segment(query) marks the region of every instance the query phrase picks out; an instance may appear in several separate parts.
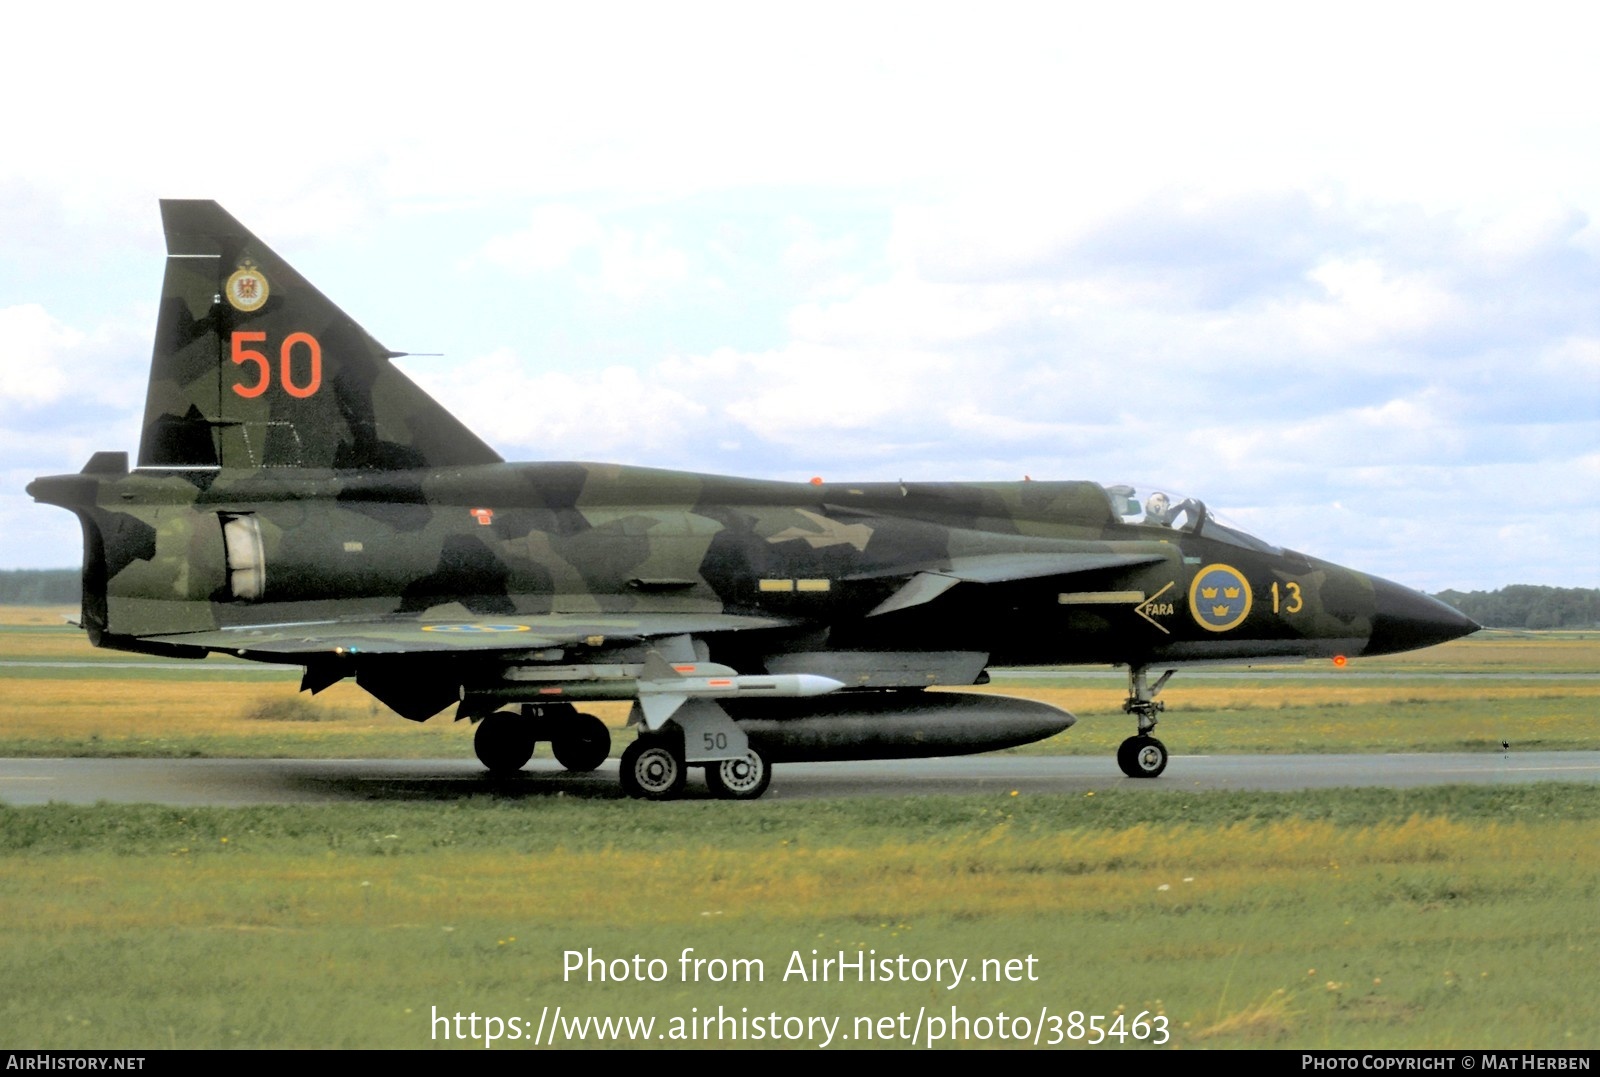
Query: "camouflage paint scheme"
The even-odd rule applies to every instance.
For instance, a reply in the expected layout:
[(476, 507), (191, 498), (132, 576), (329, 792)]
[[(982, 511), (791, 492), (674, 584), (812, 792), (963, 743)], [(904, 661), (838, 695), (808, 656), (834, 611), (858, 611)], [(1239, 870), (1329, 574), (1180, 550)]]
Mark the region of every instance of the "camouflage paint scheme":
[[(988, 666), (1083, 663), (1127, 665), (1134, 674), (1129, 710), (1154, 718), (1142, 672), (1194, 661), (1379, 654), (1441, 642), (1477, 628), (1449, 607), (1387, 581), (1270, 545), (1216, 523), (1193, 501), (1182, 528), (1141, 510), (1132, 490), (1088, 482), (796, 484), (591, 463), (507, 463), (393, 366), (389, 352), (214, 202), (163, 201), (168, 257), (137, 469), (120, 453), (98, 453), (81, 474), (36, 479), (29, 493), (79, 514), (85, 536), (83, 624), (95, 646), (200, 658), (212, 650), (306, 667), (304, 687), (316, 691), (348, 675), (407, 718), (423, 720), (450, 706), (475, 719), (505, 703), (548, 704), (558, 699), (641, 698), (651, 654), (688, 671), (697, 662), (732, 675), (809, 674), (899, 699), (933, 684), (981, 682)], [(719, 725), (748, 705), (744, 698), (705, 719)]]

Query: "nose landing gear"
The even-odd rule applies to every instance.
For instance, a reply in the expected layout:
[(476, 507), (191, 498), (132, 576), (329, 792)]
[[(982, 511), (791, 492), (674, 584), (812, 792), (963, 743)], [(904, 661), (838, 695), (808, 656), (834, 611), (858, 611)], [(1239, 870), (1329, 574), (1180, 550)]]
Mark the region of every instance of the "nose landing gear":
[(1117, 752), (1117, 761), (1124, 774), (1131, 778), (1154, 778), (1162, 773), (1168, 763), (1168, 753), (1163, 743), (1150, 734), (1158, 720), (1156, 716), (1164, 710), (1164, 705), (1155, 698), (1176, 671), (1170, 669), (1163, 673), (1153, 686), (1148, 683), (1146, 667), (1136, 666), (1130, 669), (1129, 696), (1123, 704), (1123, 712), (1135, 715), (1138, 723), (1138, 733), (1121, 743)]

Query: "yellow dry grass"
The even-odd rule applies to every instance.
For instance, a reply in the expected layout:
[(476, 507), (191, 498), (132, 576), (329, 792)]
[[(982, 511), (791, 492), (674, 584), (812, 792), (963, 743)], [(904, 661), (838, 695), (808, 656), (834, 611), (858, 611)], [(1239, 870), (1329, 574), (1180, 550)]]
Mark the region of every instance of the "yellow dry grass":
[[(1282, 709), (1294, 707), (1319, 707), (1334, 708), (1420, 702), (1523, 701), (1538, 697), (1540, 686), (1538, 680), (1452, 681), (1411, 682), (1367, 681), (1338, 682), (1298, 680), (1215, 681), (1195, 679), (1181, 681), (1181, 673), (1163, 696), (1187, 712), (1202, 710)], [(1121, 712), (1122, 688), (1101, 689), (1036, 687), (1020, 680), (995, 687), (1004, 694), (1031, 698), (1078, 713)], [(1565, 682), (1549, 687), (1550, 698), (1595, 700), (1600, 706), (1600, 682)]]
[[(273, 699), (293, 697), (297, 686), (292, 679), (272, 682), (162, 680), (146, 678), (97, 677), (91, 682), (51, 679), (0, 679), (0, 712), (7, 735), (18, 737), (72, 736), (111, 739), (195, 735), (243, 735), (263, 732), (261, 723), (246, 716), (254, 706)], [(339, 729), (394, 724), (393, 716), (370, 705), (370, 698), (353, 686), (339, 685), (319, 696), (312, 706), (340, 715)], [(328, 722), (306, 723), (306, 734), (314, 736), (318, 728), (333, 728)]]
[[(291, 724), (296, 735), (313, 741), (327, 735), (371, 731), (384, 734), (403, 732), (420, 737), (461, 736), (449, 720), (417, 724), (401, 720), (351, 682), (342, 682), (314, 697), (303, 697), (325, 720), (296, 723), (264, 722), (250, 716), (253, 709), (266, 702), (295, 698), (297, 683), (291, 678), (276, 682), (163, 680), (146, 678), (95, 677), (89, 692), (83, 682), (52, 679), (0, 679), (0, 727), (11, 738), (92, 738), (106, 741), (156, 739), (180, 736), (241, 737), (284, 734)], [(584, 707), (617, 728), (627, 719), (626, 704), (595, 704)]]
[(1192, 1033), (1193, 1039), (1204, 1040), (1226, 1036), (1250, 1041), (1279, 1039), (1290, 1031), (1295, 1014), (1291, 1007), (1291, 997), (1285, 989), (1276, 989), (1265, 998)]
[(1600, 670), (1600, 633), (1584, 632), (1510, 633), (1487, 631), (1470, 637), (1414, 652), (1353, 660), (1351, 668), (1388, 671), (1411, 670), (1444, 672), (1465, 669), (1483, 672), (1592, 672)]
[(76, 619), (79, 611), (74, 607), (57, 607), (0, 605), (0, 626), (58, 626), (71, 619)]

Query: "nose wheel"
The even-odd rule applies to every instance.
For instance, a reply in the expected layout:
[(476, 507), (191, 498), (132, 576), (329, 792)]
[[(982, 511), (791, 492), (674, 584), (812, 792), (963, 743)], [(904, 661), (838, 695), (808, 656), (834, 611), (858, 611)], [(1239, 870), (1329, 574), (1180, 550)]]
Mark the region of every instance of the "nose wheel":
[(1120, 745), (1117, 754), (1117, 760), (1120, 768), (1129, 778), (1154, 778), (1161, 774), (1167, 765), (1168, 753), (1161, 741), (1148, 735), (1139, 735), (1128, 738)]

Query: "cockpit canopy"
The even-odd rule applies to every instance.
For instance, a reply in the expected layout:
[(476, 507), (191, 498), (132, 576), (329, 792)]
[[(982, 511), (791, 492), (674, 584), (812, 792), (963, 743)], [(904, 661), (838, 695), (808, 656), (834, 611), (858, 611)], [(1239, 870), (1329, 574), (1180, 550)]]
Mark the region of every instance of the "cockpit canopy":
[(1152, 489), (1140, 501), (1139, 488), (1129, 484), (1105, 485), (1115, 512), (1124, 523), (1170, 527), (1197, 534), (1205, 522), (1207, 511), (1203, 502), (1178, 494)]
[(1282, 553), (1279, 548), (1263, 541), (1218, 518), (1203, 502), (1166, 489), (1124, 483), (1103, 485), (1116, 515), (1124, 524), (1152, 527), (1163, 527), (1210, 538), (1232, 545), (1268, 553)]

